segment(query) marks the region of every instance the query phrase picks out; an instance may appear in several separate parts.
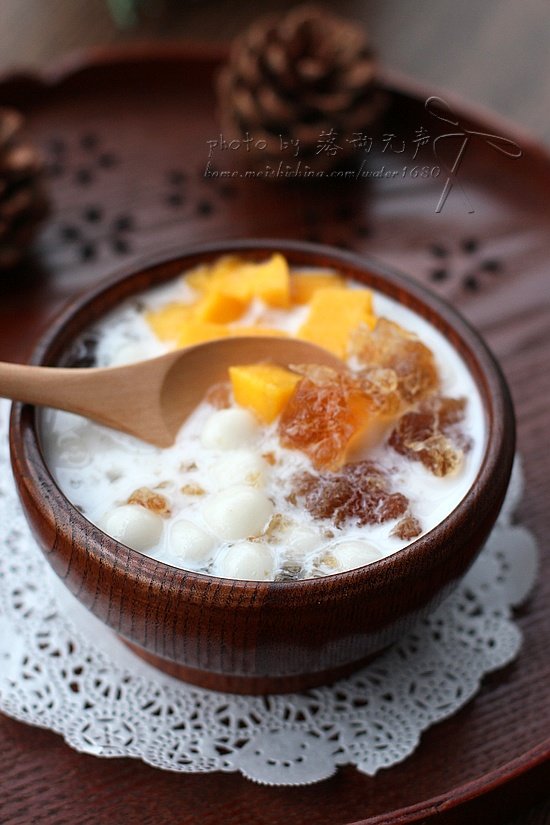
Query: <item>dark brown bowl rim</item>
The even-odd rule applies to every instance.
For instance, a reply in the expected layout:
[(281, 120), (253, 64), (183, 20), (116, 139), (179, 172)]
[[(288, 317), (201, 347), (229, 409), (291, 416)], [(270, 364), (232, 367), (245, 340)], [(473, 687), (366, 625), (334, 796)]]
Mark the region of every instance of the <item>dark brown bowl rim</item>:
[[(319, 267), (318, 258), (324, 258), (323, 266), (336, 268), (392, 298), (399, 292), (399, 300), (441, 331), (455, 347), (459, 341), (463, 349), (461, 354), (478, 388), (486, 415), (486, 446), (478, 472), (470, 488), (455, 508), (437, 525), (414, 542), (386, 557), (359, 568), (323, 577), (284, 582), (239, 580), (211, 576), (177, 567), (135, 551), (104, 533), (78, 511), (61, 490), (50, 471), (44, 457), (37, 422), (36, 410), (18, 403), (13, 404), (10, 425), (10, 442), (22, 447), (21, 454), (28, 460), (27, 449), (32, 446), (34, 455), (41, 457), (40, 473), (56, 490), (65, 509), (57, 517), (77, 518), (90, 525), (102, 535), (101, 554), (103, 563), (115, 564), (121, 548), (128, 553), (129, 563), (126, 572), (128, 576), (151, 576), (151, 584), (161, 584), (162, 570), (167, 567), (176, 575), (176, 585), (184, 587), (215, 582), (220, 586), (265, 595), (296, 587), (305, 588), (312, 598), (321, 597), (324, 583), (339, 584), (348, 589), (354, 589), (370, 571), (391, 570), (394, 575), (408, 566), (411, 557), (431, 552), (442, 543), (438, 539), (460, 528), (461, 515), (484, 490), (490, 495), (492, 479), (496, 477), (498, 467), (510, 476), (515, 444), (515, 423), (511, 397), (501, 369), (480, 335), (459, 313), (442, 299), (412, 279), (373, 258), (326, 245), (292, 240), (264, 239), (233, 239), (175, 248), (142, 259), (109, 275), (64, 308), (41, 338), (31, 356), (30, 364), (52, 365), (52, 351), (56, 349), (58, 341), (86, 310), (124, 282), (138, 286), (108, 305), (110, 309), (142, 290), (139, 285), (140, 277), (160, 267), (177, 264), (177, 271), (156, 281), (157, 287), (200, 262), (226, 254), (244, 253), (253, 257), (278, 251), (289, 256), (292, 264)], [(86, 327), (76, 325), (80, 333)], [(88, 544), (87, 553), (94, 552)], [(508, 466), (502, 467), (503, 459)]]

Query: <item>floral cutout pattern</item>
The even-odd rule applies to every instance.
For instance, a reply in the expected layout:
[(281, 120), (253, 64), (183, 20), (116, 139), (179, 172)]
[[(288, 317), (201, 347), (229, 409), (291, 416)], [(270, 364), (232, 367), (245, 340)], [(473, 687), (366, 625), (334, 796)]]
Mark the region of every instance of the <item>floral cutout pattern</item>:
[(47, 165), (47, 170), (49, 177), (55, 179), (69, 176), (76, 186), (85, 187), (92, 185), (100, 174), (111, 170), (119, 165), (119, 158), (115, 152), (104, 146), (98, 134), (91, 132), (80, 135), (75, 145), (62, 136), (53, 137), (46, 145)]
[(474, 237), (468, 236), (463, 238), (455, 245), (451, 245), (437, 241), (431, 244), (427, 249), (430, 259), (427, 274), (429, 283), (435, 286), (443, 284), (458, 284), (463, 291), (473, 293), (480, 291), (486, 286), (487, 282), (500, 275), (504, 270), (504, 264), (500, 259), (484, 253), (481, 241)]
[[(95, 262), (102, 253), (121, 256), (134, 252), (133, 235), (138, 222), (133, 211), (124, 207), (110, 216), (99, 198), (89, 200), (89, 193), (104, 175), (120, 169), (121, 161), (105, 139), (96, 132), (84, 132), (73, 140), (60, 135), (52, 137), (45, 145), (48, 162), (47, 167), (51, 179), (63, 178), (88, 197), (71, 218), (60, 223), (57, 238), (74, 251), (76, 259), (82, 264)], [(465, 236), (457, 240), (433, 240), (425, 245), (425, 259), (419, 262), (421, 278), (437, 291), (473, 294), (488, 288), (506, 270), (503, 261), (485, 251), (481, 240), (473, 236)], [(306, 240), (316, 243), (327, 243), (343, 249), (367, 252), (372, 240), (379, 234), (364, 213), (364, 196), (338, 186), (332, 199), (319, 201), (309, 197), (303, 208), (300, 234)], [(160, 187), (161, 207), (165, 209), (167, 222), (178, 220), (207, 222), (241, 194), (241, 181), (205, 175), (204, 167), (189, 169), (182, 165), (175, 165), (164, 170)]]
[(131, 251), (131, 237), (136, 228), (134, 220), (131, 214), (125, 212), (116, 214), (107, 218), (102, 207), (96, 204), (92, 204), (83, 208), (77, 215), (77, 220), (61, 224), (60, 230), (60, 239), (65, 243), (72, 246), (76, 249), (80, 261), (85, 262), (90, 261), (98, 257), (102, 246), (106, 246), (114, 255), (123, 255)]
[(187, 196), (186, 192), (188, 176), (184, 170), (178, 168), (170, 170), (166, 173), (166, 190), (163, 195), (164, 204), (173, 209), (178, 209), (186, 204)]
[[(97, 260), (102, 250), (120, 256), (133, 252), (132, 235), (136, 228), (137, 221), (131, 210), (124, 209), (110, 216), (100, 200), (86, 202), (71, 215), (71, 219), (62, 221), (58, 228), (57, 239), (74, 250), (79, 261), (83, 264)], [(190, 197), (189, 189), (192, 173), (181, 167), (173, 167), (164, 172), (161, 188), (162, 207), (180, 218), (202, 221), (209, 218), (215, 213), (220, 202), (236, 197), (237, 189), (231, 181), (210, 180), (204, 177), (203, 169), (197, 171), (197, 182), (193, 189), (194, 197)], [(78, 162), (75, 170), (73, 161), (75, 152), (63, 138), (53, 138), (47, 146), (50, 161), (47, 167), (51, 178), (66, 176), (74, 186), (91, 190), (98, 181), (96, 176), (103, 170), (112, 170), (120, 164), (114, 153), (103, 150), (100, 140), (95, 134), (83, 135), (77, 146)]]

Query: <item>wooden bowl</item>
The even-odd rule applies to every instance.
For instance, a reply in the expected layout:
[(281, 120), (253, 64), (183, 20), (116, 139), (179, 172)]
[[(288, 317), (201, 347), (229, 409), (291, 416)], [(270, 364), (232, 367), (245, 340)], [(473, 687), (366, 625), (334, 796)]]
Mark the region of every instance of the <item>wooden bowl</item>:
[(515, 448), (514, 415), (509, 393), (500, 369), (480, 338), (454, 310), (415, 283), (373, 261), (347, 252), (304, 243), (268, 240), (219, 242), (149, 263), (102, 284), (70, 306), (42, 339), (31, 361), (39, 365), (66, 365), (74, 338), (122, 300), (174, 278), (184, 270), (230, 252), (254, 260), (279, 250), (296, 266), (332, 267), (404, 304), (433, 324), (461, 354), (479, 388), (486, 416), (487, 443), (480, 470), (468, 493), (452, 513), (432, 530), (397, 553), (365, 567), (322, 578), (277, 583), (227, 580), (182, 570), (154, 560), (124, 546), (90, 523), (61, 493), (44, 460), (39, 434), (39, 416), (33, 407), (14, 404), (10, 432), (12, 462), (20, 497), (30, 524), (52, 568), (81, 603), (117, 633), (139, 655), (166, 672), (206, 688), (256, 694), (297, 690), (332, 681), (358, 668), (436, 606), (450, 592), (478, 554), (497, 517), (509, 480)]

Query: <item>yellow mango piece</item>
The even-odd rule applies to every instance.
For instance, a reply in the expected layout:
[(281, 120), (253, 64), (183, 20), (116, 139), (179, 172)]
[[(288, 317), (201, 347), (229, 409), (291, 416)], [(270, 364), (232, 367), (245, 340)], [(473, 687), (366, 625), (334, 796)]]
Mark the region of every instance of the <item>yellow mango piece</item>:
[(196, 306), (194, 313), (193, 313), (197, 320), (218, 323), (227, 323), (238, 319), (243, 313), (247, 307), (247, 303), (234, 296), (225, 294), (214, 288), (210, 288)]
[(281, 254), (277, 253), (265, 261), (258, 263), (251, 263), (233, 256), (227, 256), (206, 267), (199, 267), (188, 274), (185, 279), (189, 285), (203, 294), (207, 294), (213, 291), (234, 300), (247, 304), (255, 297), (263, 299), (268, 305), (278, 307), (288, 307), (290, 303), (290, 278), (287, 261)]
[(197, 267), (185, 274), (184, 279), (186, 284), (200, 292), (204, 292), (207, 288), (211, 280), (211, 267), (204, 265)]
[(173, 302), (157, 310), (148, 311), (145, 316), (146, 320), (157, 337), (163, 341), (172, 341), (177, 340), (181, 327), (193, 315), (193, 305)]
[(348, 351), (350, 333), (362, 323), (366, 323), (370, 326), (375, 324), (372, 301), (372, 294), (370, 290), (362, 289), (349, 289), (334, 287), (317, 289), (311, 300), (309, 316), (298, 331), (298, 337), (319, 345), (332, 352), (340, 358), (346, 358)]
[(237, 256), (233, 255), (226, 255), (215, 260), (211, 266), (211, 271), (213, 280), (217, 280), (225, 278), (230, 273), (240, 268), (243, 264), (243, 260)]
[(279, 366), (270, 364), (254, 364), (243, 366), (233, 366), (229, 368), (229, 373), (235, 400), (239, 405), (252, 410), (263, 423), (271, 423), (281, 412), (288, 401), (301, 377)]
[(258, 326), (235, 326), (230, 329), (230, 335), (235, 336), (241, 336), (252, 337), (257, 336), (280, 337), (289, 337), (289, 333), (277, 329)]
[(226, 337), (230, 334), (226, 325), (197, 320), (192, 318), (187, 320), (181, 325), (177, 339), (177, 346), (181, 348), (208, 341)]
[(249, 286), (251, 297), (256, 296), (265, 301), (269, 306), (278, 307), (288, 307), (290, 303), (290, 278), (288, 264), (285, 258), (280, 254), (276, 253), (268, 260), (259, 264), (248, 264), (243, 267), (242, 276)]
[(290, 279), (288, 265), (285, 258), (277, 252), (267, 260), (260, 263), (241, 262), (238, 266), (223, 269), (213, 276), (213, 286), (224, 294), (238, 299), (244, 302), (248, 302), (257, 296), (270, 306), (283, 307), (289, 306), (290, 300)]
[(290, 275), (290, 297), (293, 304), (303, 305), (309, 302), (318, 289), (330, 287), (339, 287), (344, 288), (344, 281), (343, 277), (333, 272), (327, 271), (310, 271), (306, 272), (295, 272)]
[(241, 260), (235, 256), (224, 256), (219, 258), (213, 263), (209, 265), (202, 265), (195, 268), (185, 275), (185, 282), (190, 286), (200, 292), (204, 292), (217, 286), (219, 281), (223, 280), (230, 272), (234, 270), (241, 264)]

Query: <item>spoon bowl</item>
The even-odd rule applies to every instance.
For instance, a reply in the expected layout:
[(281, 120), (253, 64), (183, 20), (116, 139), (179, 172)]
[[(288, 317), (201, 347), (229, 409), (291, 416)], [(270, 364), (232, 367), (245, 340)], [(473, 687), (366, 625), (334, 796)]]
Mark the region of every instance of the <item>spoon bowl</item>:
[(153, 359), (111, 368), (73, 369), (28, 366), (0, 363), (0, 395), (14, 400), (73, 412), (162, 448), (172, 445), (181, 426), (212, 385), (226, 379), (229, 366), (267, 361), (287, 368), (295, 364), (312, 363), (343, 370), (344, 363), (328, 351), (309, 342), (291, 338), (267, 337), (240, 337), (211, 341), (168, 353)]

